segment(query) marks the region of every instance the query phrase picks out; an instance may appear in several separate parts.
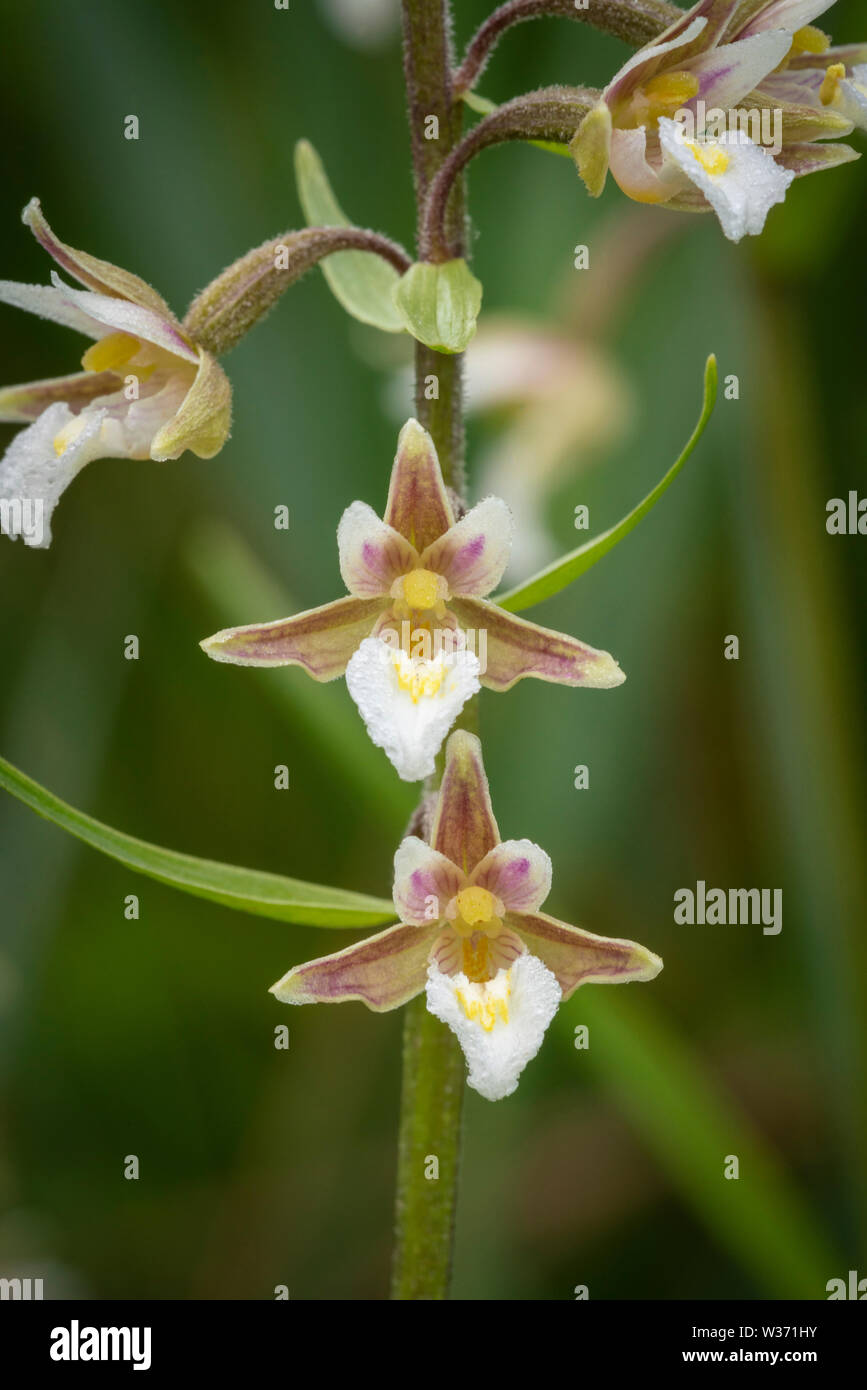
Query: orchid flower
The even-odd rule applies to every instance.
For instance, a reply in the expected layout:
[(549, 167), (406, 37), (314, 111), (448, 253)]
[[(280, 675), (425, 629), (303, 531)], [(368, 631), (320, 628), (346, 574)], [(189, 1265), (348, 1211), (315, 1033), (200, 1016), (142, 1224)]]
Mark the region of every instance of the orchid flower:
[(535, 1056), (556, 1010), (581, 984), (651, 980), (662, 970), (662, 959), (634, 942), (589, 934), (539, 911), (551, 887), (551, 861), (542, 848), (527, 839), (501, 841), (492, 806), (478, 738), (457, 730), (448, 741), (444, 774), (428, 843), (414, 835), (404, 839), (394, 857), (394, 904), (401, 923), (341, 951), (295, 967), (271, 988), (277, 998), (289, 1004), (359, 1000), (378, 1013), (397, 1008), (425, 990), (428, 1010), (448, 1025), (462, 1046), (468, 1065), (468, 1084), (489, 1101), (511, 1095), (526, 1064)]
[(35, 198), (24, 210), (23, 220), (60, 267), (86, 288), (72, 288), (53, 272), (50, 287), (0, 281), (0, 300), (74, 329), (94, 341), (82, 357), (82, 373), (0, 389), (0, 420), (25, 424), (0, 461), (0, 503), (5, 503), (4, 518), (16, 515), (14, 503), (39, 506), (43, 524), (31, 533), (12, 522), (5, 529), (14, 538), (21, 534), (27, 544), (46, 547), (51, 539), (50, 516), (62, 492), (87, 463), (102, 457), (169, 460), (189, 449), (203, 459), (216, 455), (229, 435), (232, 389), (218, 362), (186, 333), (161, 296), (136, 275), (63, 244), (51, 231)]
[(516, 617), (485, 598), (499, 582), (508, 561), (512, 534), (511, 514), (503, 500), (488, 496), (457, 521), (432, 439), (416, 420), (409, 420), (400, 433), (383, 520), (365, 502), (355, 501), (343, 513), (337, 533), (340, 568), (349, 596), (286, 619), (221, 631), (200, 644), (215, 661), (270, 667), (298, 664), (319, 682), (343, 675), (375, 744), (383, 748), (404, 780), (417, 780), (433, 772), (435, 754), (466, 700), (482, 685), (503, 692), (527, 675), (572, 686), (612, 688), (626, 679), (613, 658), (568, 636)]
[[(620, 188), (632, 199), (687, 211), (715, 211), (726, 236), (733, 241), (761, 231), (770, 208), (783, 200), (793, 178), (859, 157), (849, 145), (824, 146), (817, 142), (848, 133), (867, 108), (858, 73), (845, 65), (863, 54), (863, 48), (832, 51), (825, 36), (809, 24), (832, 0), (702, 0), (626, 63), (604, 89), (600, 102), (588, 112), (571, 145), (572, 153), (591, 194), (600, 194), (609, 167)], [(772, 144), (768, 126), (779, 120)], [(832, 63), (818, 63), (826, 49)]]

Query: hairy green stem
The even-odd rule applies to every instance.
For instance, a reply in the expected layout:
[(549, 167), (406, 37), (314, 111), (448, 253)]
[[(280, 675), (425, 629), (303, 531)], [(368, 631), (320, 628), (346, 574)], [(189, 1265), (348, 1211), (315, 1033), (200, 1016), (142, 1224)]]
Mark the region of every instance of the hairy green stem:
[[(454, 100), (451, 76), (451, 18), (448, 0), (403, 0), (404, 65), (416, 196), (419, 258), (428, 259), (431, 251), (425, 240), (424, 210), (432, 182), (462, 135), (463, 106)], [(415, 405), (417, 418), (433, 436), (446, 482), (462, 497), (465, 488), (462, 388), (463, 356), (442, 354), (417, 342), (415, 357)], [(462, 254), (466, 238), (462, 180), (452, 182), (443, 218), (449, 242)]]
[(461, 1118), (465, 1071), (464, 1059), (452, 1033), (427, 1010), (424, 994), (407, 1004), (404, 1017), (403, 1080), (398, 1156), (399, 1175), (396, 1214), (396, 1246), (391, 1297), (400, 1300), (434, 1300), (447, 1298), (451, 1269), (455, 1205), (458, 1177)]
[[(423, 994), (405, 1006), (402, 1094), (399, 1131), (396, 1213), (396, 1238), (391, 1297), (400, 1300), (438, 1300), (447, 1298), (450, 1277), (458, 1177), (461, 1121), (465, 1064), (454, 1034), (428, 1012)], [(448, 0), (403, 0), (404, 59), (420, 239), (419, 255), (427, 254), (420, 234), (429, 187), (461, 135), (461, 108), (453, 101), (450, 9)], [(416, 406), (418, 418), (432, 434), (447, 483), (462, 497), (464, 485), (464, 439), (460, 357), (440, 354), (418, 343), (416, 351)], [(454, 183), (445, 216), (451, 236), (461, 248), (464, 240), (463, 192), (460, 179)], [(436, 138), (425, 139), (425, 131), (436, 130)]]

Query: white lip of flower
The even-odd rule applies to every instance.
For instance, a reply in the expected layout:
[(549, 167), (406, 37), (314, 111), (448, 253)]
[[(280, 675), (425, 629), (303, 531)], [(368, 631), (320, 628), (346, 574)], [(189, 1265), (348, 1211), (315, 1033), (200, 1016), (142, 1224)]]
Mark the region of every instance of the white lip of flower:
[(554, 975), (539, 959), (525, 951), (507, 968), (500, 968), (493, 978), (481, 982), (470, 980), (463, 972), (450, 976), (433, 963), (428, 968), (426, 992), (428, 1010), (449, 1027), (458, 1039), (468, 1065), (468, 1085), (488, 1100), (502, 1099), (514, 1092), (523, 1069), (539, 1050), (545, 1033), (561, 1001), (562, 993)]
[(660, 142), (665, 157), (677, 165), (698, 188), (712, 206), (728, 239), (737, 242), (745, 235), (761, 233), (770, 208), (783, 201), (787, 190), (795, 176), (794, 171), (779, 166), (769, 151), (751, 141), (743, 130), (726, 131), (716, 140), (688, 140), (680, 122), (660, 116), (658, 124)]
[(436, 753), (467, 699), (480, 690), (480, 661), (470, 649), (442, 650), (429, 659), (417, 658), (379, 638), (365, 638), (351, 658), (346, 669), (346, 685), (359, 710), (372, 741), (385, 752), (403, 781), (417, 781), (434, 773)]

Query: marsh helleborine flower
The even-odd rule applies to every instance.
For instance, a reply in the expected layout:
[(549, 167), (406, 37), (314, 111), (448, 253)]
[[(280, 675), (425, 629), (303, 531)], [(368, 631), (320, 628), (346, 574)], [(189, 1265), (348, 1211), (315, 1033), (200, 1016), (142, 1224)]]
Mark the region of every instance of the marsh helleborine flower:
[[(601, 193), (609, 166), (618, 186), (633, 199), (686, 211), (714, 210), (729, 240), (761, 232), (770, 207), (782, 201), (793, 178), (859, 157), (849, 145), (826, 146), (816, 142), (850, 133), (854, 124), (865, 124), (867, 93), (859, 82), (865, 71), (852, 66), (865, 56), (863, 47), (832, 50), (828, 38), (809, 23), (827, 8), (831, 0), (703, 0), (629, 60), (614, 77), (580, 126), (570, 148), (591, 194)], [(770, 149), (768, 127), (779, 113), (779, 141)]]
[(413, 419), (401, 431), (383, 520), (363, 501), (350, 504), (337, 527), (340, 568), (349, 596), (283, 620), (221, 631), (201, 643), (215, 661), (270, 667), (298, 664), (318, 681), (329, 681), (343, 674), (375, 744), (382, 746), (404, 780), (417, 780), (433, 772), (435, 755), (466, 699), (482, 685), (503, 692), (527, 675), (567, 685), (611, 688), (626, 679), (613, 658), (566, 635), (518, 618), (485, 598), (499, 582), (508, 561), (512, 534), (511, 513), (500, 499), (487, 497), (457, 521), (430, 435)]
[(103, 457), (164, 460), (176, 458), (188, 449), (204, 459), (216, 455), (228, 436), (231, 417), (231, 387), (218, 362), (186, 333), (161, 296), (136, 275), (63, 244), (51, 231), (35, 198), (24, 210), (23, 220), (60, 267), (86, 287), (82, 290), (67, 286), (54, 271), (50, 287), (0, 281), (0, 300), (72, 328), (94, 340), (82, 358), (83, 373), (0, 389), (0, 420), (28, 425), (11, 442), (0, 464), (0, 502), (26, 501), (42, 506), (42, 535), (23, 535), (28, 544), (47, 546), (51, 539), (50, 516), (62, 492), (88, 462)]
[(581, 984), (651, 980), (662, 970), (661, 958), (632, 941), (595, 936), (540, 912), (552, 882), (549, 856), (531, 840), (501, 840), (493, 812), (478, 738), (458, 730), (448, 740), (445, 770), (428, 843), (414, 835), (403, 840), (395, 855), (394, 904), (401, 923), (341, 951), (291, 969), (271, 990), (280, 1001), (295, 1004), (360, 1000), (375, 1012), (395, 1009), (426, 989), (427, 1008), (453, 1030), (468, 1060), (468, 1084), (490, 1101), (512, 1094), (525, 1065), (535, 1056), (557, 1007)]

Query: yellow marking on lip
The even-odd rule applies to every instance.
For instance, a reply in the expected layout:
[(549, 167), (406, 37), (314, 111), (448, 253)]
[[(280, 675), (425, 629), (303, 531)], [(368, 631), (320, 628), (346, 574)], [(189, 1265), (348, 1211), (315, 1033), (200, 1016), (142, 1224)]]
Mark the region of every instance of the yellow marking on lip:
[(714, 177), (719, 177), (726, 171), (730, 163), (730, 155), (718, 145), (704, 146), (686, 140), (687, 145), (696, 160), (707, 173)]
[(414, 704), (418, 704), (421, 699), (436, 696), (440, 692), (446, 672), (444, 663), (424, 662), (419, 665), (411, 662), (402, 663), (400, 655), (395, 655), (394, 662), (399, 688), (409, 694)]
[(509, 1024), (509, 1001), (511, 993), (510, 971), (506, 979), (504, 992), (493, 994), (483, 988), (469, 998), (461, 988), (456, 991), (456, 997), (468, 1020), (478, 1022), (485, 1032), (491, 1032), (498, 1021)]

